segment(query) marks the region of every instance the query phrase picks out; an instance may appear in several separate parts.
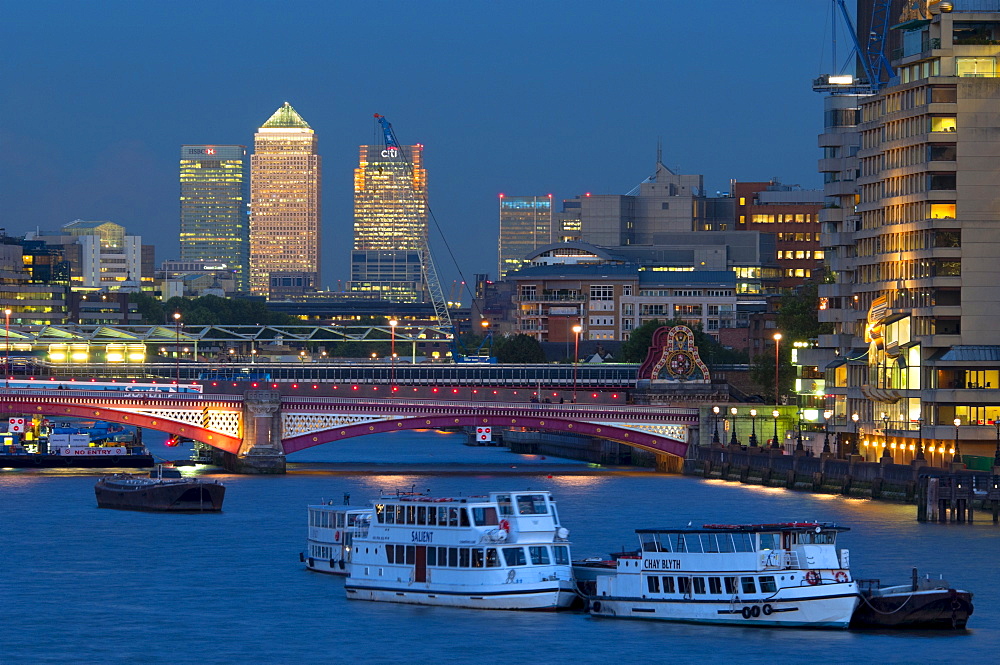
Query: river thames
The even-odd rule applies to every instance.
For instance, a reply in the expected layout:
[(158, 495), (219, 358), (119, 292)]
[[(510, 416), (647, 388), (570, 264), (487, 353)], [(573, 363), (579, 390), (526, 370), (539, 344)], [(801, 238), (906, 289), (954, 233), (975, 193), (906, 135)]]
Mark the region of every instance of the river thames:
[[(362, 438), (292, 455), (287, 476), (213, 476), (228, 485), (222, 514), (172, 515), (97, 509), (93, 489), (99, 471), (0, 471), (0, 554), (0, 663), (199, 663), (441, 663), (773, 663), (938, 663), (995, 662), (1000, 644), (999, 529), (987, 518), (973, 525), (917, 524), (913, 507), (801, 493), (623, 469), (597, 469), (580, 462), (515, 455), (503, 449), (466, 447), (460, 434), (403, 432)], [(345, 600), (342, 579), (307, 572), (298, 558), (306, 543), (306, 505), (324, 500), (340, 503), (346, 491), (356, 506), (384, 491), (412, 488), (444, 495), (479, 494), (492, 490), (545, 489), (554, 493), (563, 524), (570, 529), (575, 558), (635, 548), (634, 528), (717, 523), (828, 520), (851, 527), (837, 543), (850, 550), (854, 577), (907, 582), (912, 565), (975, 593), (975, 612), (965, 633), (829, 631), (706, 626), (592, 618), (579, 613), (524, 613), (410, 606)], [(151, 444), (156, 455), (178, 459), (186, 453)]]

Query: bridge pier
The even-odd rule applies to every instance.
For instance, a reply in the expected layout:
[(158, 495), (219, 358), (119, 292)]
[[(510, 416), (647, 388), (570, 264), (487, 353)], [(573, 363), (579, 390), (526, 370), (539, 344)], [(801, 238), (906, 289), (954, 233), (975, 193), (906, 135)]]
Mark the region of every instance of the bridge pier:
[(280, 392), (268, 390), (253, 390), (247, 392), (244, 399), (244, 424), (243, 441), (238, 454), (225, 453), (223, 462), (226, 469), (234, 473), (249, 474), (284, 474), (286, 470), (286, 460), (281, 441), (281, 420), (280, 416), (281, 398)]

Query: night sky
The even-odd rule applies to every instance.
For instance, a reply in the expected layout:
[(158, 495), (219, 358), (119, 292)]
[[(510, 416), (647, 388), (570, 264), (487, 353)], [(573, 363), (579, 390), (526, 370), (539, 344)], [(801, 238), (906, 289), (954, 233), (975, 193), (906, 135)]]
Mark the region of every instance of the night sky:
[(658, 140), (662, 141), (664, 164), (678, 172), (704, 174), (707, 192), (727, 191), (730, 178), (751, 181), (777, 179), (818, 189), (816, 135), (822, 131), (822, 98), (810, 89), (812, 79), (830, 69), (830, 3), (824, 0), (575, 1), (356, 2), (346, 0), (268, 2), (39, 1), (5, 3), (1, 24), (0, 223), (13, 236), (35, 228), (54, 229), (74, 219), (115, 221), (157, 247), (156, 261), (178, 257), (178, 159), (181, 144), (242, 144), (252, 147), (253, 132), (286, 100), (317, 130), (323, 162), (323, 287), (348, 278), (352, 220), (352, 174), (359, 145), (374, 140), (373, 113), (386, 115), (402, 143), (424, 143), (431, 208), (457, 260), (457, 268), (433, 226), (432, 246), (447, 294), (459, 273), (496, 272), (497, 195), (553, 194), (557, 202), (584, 193), (625, 193), (653, 171)]

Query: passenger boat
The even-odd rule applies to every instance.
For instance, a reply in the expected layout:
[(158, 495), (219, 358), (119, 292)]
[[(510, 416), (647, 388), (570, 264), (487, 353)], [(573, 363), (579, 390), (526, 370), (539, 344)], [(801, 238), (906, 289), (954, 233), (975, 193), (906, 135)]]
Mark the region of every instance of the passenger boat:
[(300, 554), (300, 560), (305, 563), (308, 570), (330, 574), (347, 575), (347, 564), (350, 560), (355, 536), (360, 530), (367, 529), (371, 518), (372, 508), (350, 508), (346, 506), (335, 506), (331, 503), (308, 506), (308, 536), (306, 552)]
[(494, 492), (482, 497), (433, 497), (416, 494), (384, 496), (373, 504), (370, 524), (356, 532), (345, 587), (348, 598), (425, 605), (437, 605), (483, 609), (553, 610), (569, 607), (576, 598), (567, 529), (560, 524), (556, 505), (549, 492), (541, 491)]
[(221, 512), (226, 487), (217, 481), (209, 481), (182, 477), (180, 471), (174, 468), (158, 465), (146, 476), (131, 474), (117, 474), (103, 477), (94, 485), (98, 507), (128, 510), (168, 512)]
[(909, 584), (882, 586), (879, 580), (858, 580), (861, 601), (852, 617), (851, 628), (891, 628), (947, 630), (951, 629), (964, 630), (973, 609), (971, 592), (953, 588), (943, 579), (920, 578), (915, 567)]
[(837, 534), (849, 530), (832, 523), (791, 523), (734, 525), (706, 525), (700, 528), (637, 529), (641, 548), (633, 554), (620, 554), (614, 562), (586, 561), (573, 566), (580, 580), (593, 580), (593, 593), (588, 595), (589, 611), (593, 616), (723, 624), (847, 628), (859, 601), (857, 584), (851, 579), (848, 551), (835, 549)]

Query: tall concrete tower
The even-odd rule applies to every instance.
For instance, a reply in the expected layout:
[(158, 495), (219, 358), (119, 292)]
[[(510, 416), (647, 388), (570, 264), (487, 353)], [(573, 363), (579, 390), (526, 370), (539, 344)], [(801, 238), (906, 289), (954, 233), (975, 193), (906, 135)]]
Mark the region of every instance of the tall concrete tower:
[(318, 284), (320, 268), (320, 242), (321, 196), (320, 185), (321, 159), (317, 152), (317, 138), (314, 131), (289, 103), (285, 102), (258, 130), (255, 136), (255, 147), (251, 162), (250, 277), (250, 289), (253, 294), (265, 295), (269, 292), (271, 273), (292, 273), (308, 277)]

